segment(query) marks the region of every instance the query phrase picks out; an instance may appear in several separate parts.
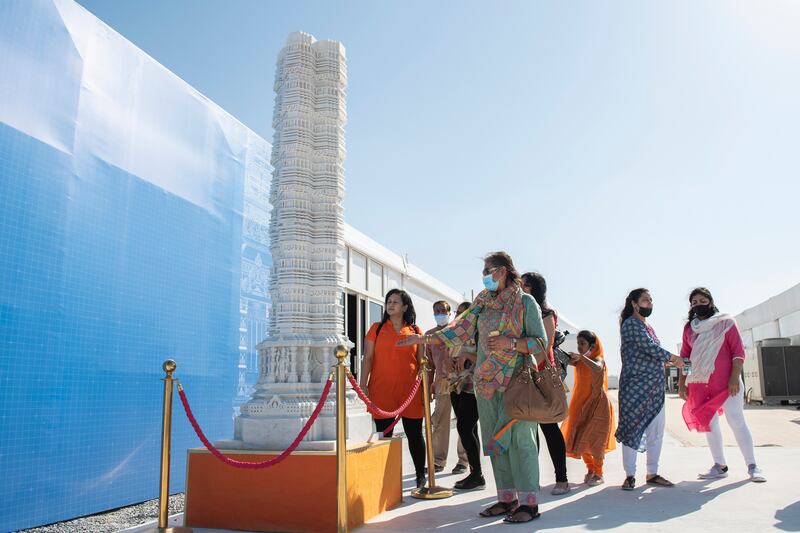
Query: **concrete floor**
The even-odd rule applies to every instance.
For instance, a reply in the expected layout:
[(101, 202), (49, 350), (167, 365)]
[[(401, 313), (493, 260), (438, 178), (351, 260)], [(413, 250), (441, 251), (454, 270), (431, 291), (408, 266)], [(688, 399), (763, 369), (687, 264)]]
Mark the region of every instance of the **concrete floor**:
[[(680, 416), (680, 399), (669, 397), (667, 403), (667, 433), (662, 454), (660, 473), (677, 484), (674, 488), (652, 488), (644, 485), (644, 456), (639, 460), (638, 488), (632, 492), (623, 492), (618, 488), (624, 477), (619, 449), (610, 453), (606, 460), (606, 484), (591, 488), (579, 483), (566, 496), (554, 497), (549, 494), (554, 482), (553, 467), (546, 450), (542, 450), (540, 465), (542, 470), (541, 517), (527, 524), (509, 525), (498, 520), (479, 518), (478, 512), (495, 501), (494, 486), (488, 459), (483, 458), (487, 489), (459, 494), (446, 500), (430, 501), (415, 500), (407, 495), (413, 484), (413, 475), (404, 476), (405, 497), (402, 504), (358, 529), (362, 532), (405, 532), (436, 531), (453, 533), (467, 531), (549, 531), (577, 532), (581, 531), (652, 532), (701, 531), (705, 533), (725, 532), (800, 531), (800, 412), (793, 408), (748, 408), (746, 415), (754, 436), (757, 459), (769, 481), (763, 484), (752, 483), (747, 479), (746, 468), (730, 433), (725, 433), (726, 453), (730, 468), (729, 478), (713, 481), (697, 481), (697, 474), (711, 466), (712, 462), (704, 437), (687, 431)], [(568, 459), (568, 474), (571, 480), (582, 481), (585, 472), (581, 461)], [(460, 477), (446, 474), (437, 479), (438, 484), (449, 487)], [(403, 472), (414, 472), (406, 449)], [(198, 533), (228, 533), (221, 530), (194, 529)], [(446, 473), (455, 463), (453, 450)], [(451, 436), (451, 449), (455, 447), (455, 430)], [(137, 527), (129, 533), (145, 530)]]

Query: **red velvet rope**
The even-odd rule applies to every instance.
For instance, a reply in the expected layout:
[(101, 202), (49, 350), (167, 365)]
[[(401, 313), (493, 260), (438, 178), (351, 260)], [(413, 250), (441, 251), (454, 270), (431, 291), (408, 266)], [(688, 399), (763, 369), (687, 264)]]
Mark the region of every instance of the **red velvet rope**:
[(295, 450), (306, 435), (322, 410), (333, 383), (333, 375), (328, 380), (323, 390), (318, 404), (296, 438), (284, 452), (277, 456), (271, 459), (259, 462), (253, 462), (239, 461), (225, 456), (207, 439), (194, 416), (182, 387), (179, 385), (178, 389), (179, 395), (188, 419), (199, 438), (211, 454), (224, 463), (238, 468), (257, 469), (269, 467), (279, 463), (285, 459)]
[[(421, 381), (420, 377), (417, 378), (409, 396), (403, 404), (396, 410), (392, 412), (384, 411), (373, 403), (366, 395), (357, 382), (352, 374), (348, 371), (348, 378), (353, 388), (361, 400), (366, 404), (368, 411), (382, 418), (393, 418), (397, 417), (403, 413), (413, 400), (419, 388)], [(387, 431), (394, 427), (397, 422), (396, 420)]]

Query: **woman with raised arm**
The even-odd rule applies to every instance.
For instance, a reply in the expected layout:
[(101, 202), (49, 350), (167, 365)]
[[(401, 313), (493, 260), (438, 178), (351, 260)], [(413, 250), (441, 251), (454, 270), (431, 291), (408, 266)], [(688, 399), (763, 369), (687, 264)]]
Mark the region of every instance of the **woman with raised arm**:
[(653, 328), (646, 322), (653, 310), (653, 300), (648, 289), (640, 288), (628, 293), (620, 318), (622, 367), (619, 382), (619, 422), (615, 439), (623, 445), (623, 461), (626, 477), (621, 488), (627, 491), (634, 490), (637, 456), (639, 452), (647, 452), (647, 469), (646, 484), (672, 488), (672, 483), (658, 474), (659, 462), (665, 427), (665, 364), (671, 363), (679, 367), (683, 366), (683, 359), (662, 348)]
[(413, 335), (400, 340), (399, 345), (430, 343), (435, 344), (443, 343), (452, 349), (473, 339), (477, 344), (477, 359), (473, 381), (479, 415), (484, 453), (490, 456), (497, 488), (498, 501), (480, 513), (484, 518), (505, 515), (504, 521), (514, 523), (531, 521), (539, 516), (537, 495), (539, 488), (538, 452), (535, 440), (538, 424), (509, 418), (505, 412), (503, 395), (517, 366), (523, 363), (522, 357), (534, 357), (537, 364), (546, 358), (546, 352), (540, 348), (537, 338), (547, 341), (539, 307), (534, 299), (520, 289), (520, 277), (509, 255), (505, 251), (488, 254), (484, 261), (483, 278), (485, 289), (477, 297), (470, 308), (452, 324), (429, 336)]
[(603, 472), (604, 458), (606, 453), (615, 449), (614, 430), (615, 426), (613, 408), (607, 394), (608, 386), (607, 368), (605, 363), (602, 344), (594, 332), (583, 330), (577, 334), (578, 353), (570, 353), (570, 364), (575, 365), (575, 378), (567, 417), (560, 427), (566, 442), (566, 455), (583, 460), (587, 468), (587, 473), (583, 481), (590, 486), (594, 486), (604, 483)]

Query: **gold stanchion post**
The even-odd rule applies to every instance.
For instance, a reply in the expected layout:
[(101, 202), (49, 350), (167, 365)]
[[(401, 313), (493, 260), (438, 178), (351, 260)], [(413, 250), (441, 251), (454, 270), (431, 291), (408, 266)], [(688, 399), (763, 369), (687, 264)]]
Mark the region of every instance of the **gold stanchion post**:
[(157, 529), (150, 529), (144, 533), (192, 533), (192, 529), (184, 527), (168, 527), (169, 478), (170, 474), (171, 421), (172, 410), (173, 382), (177, 380), (171, 376), (178, 366), (174, 360), (168, 359), (161, 365), (167, 376), (161, 379), (164, 383), (162, 425), (162, 435), (160, 481), (158, 525)]
[(346, 399), (347, 371), (346, 358), (349, 352), (345, 345), (338, 345), (335, 350), (335, 355), (338, 360), (335, 370), (336, 384), (336, 450), (337, 472), (337, 533), (346, 533), (348, 529), (347, 504), (346, 481), (346, 459), (347, 447), (346, 424)]
[(442, 487), (436, 486), (435, 481), (434, 450), (433, 452), (431, 419), (429, 374), (427, 351), (427, 341), (420, 346), (423, 351), (421, 358), (421, 365), (423, 392), (423, 401), (425, 424), (425, 436), (427, 455), (428, 486), (412, 490), (410, 494), (412, 497), (420, 499), (443, 499), (453, 496), (453, 491)]

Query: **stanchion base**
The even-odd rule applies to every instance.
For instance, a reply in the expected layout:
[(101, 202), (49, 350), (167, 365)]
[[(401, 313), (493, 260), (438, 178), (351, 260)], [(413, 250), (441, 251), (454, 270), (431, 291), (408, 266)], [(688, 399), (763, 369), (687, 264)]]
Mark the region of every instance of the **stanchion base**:
[(192, 527), (190, 528), (179, 526), (163, 528), (154, 528), (146, 530), (142, 533), (193, 533)]
[(454, 494), (453, 490), (444, 488), (439, 486), (435, 486), (432, 488), (426, 486), (421, 488), (412, 490), (410, 494), (413, 498), (422, 499), (428, 499), (428, 500), (449, 498)]

